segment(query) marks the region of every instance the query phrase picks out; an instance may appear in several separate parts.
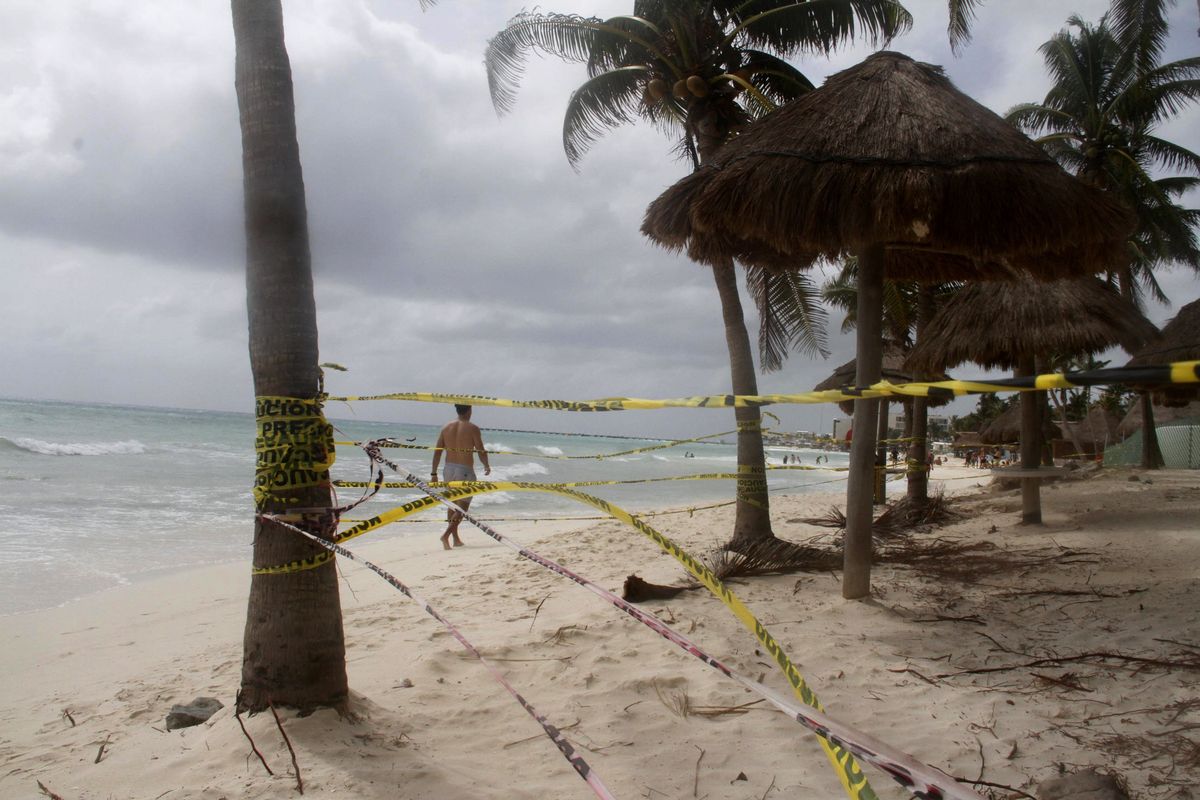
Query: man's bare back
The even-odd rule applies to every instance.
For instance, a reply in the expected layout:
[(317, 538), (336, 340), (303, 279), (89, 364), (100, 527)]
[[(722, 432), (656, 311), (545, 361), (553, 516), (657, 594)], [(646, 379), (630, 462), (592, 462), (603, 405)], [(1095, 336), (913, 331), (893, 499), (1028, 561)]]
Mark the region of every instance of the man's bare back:
[(480, 429), (474, 424), (461, 418), (445, 425), (439, 434), (438, 447), (444, 448), (445, 457), (447, 462), (465, 465), (472, 468), (474, 464), (474, 451), (483, 449)]
[[(474, 467), (474, 456), (477, 452), (487, 476), (491, 472), (487, 454), (483, 445), (480, 429), (470, 421), (472, 410), (470, 406), (456, 405), (458, 418), (444, 426), (439, 435), (435, 448), (432, 467), (432, 477), (435, 482), (438, 478), (438, 465), (444, 453), (446, 461), (444, 478), (446, 482), (475, 480)], [(444, 548), (449, 550), (451, 537), (455, 546), (463, 545), (457, 531), (463, 515), (451, 510), (448, 514), (448, 527), (441, 537)], [(471, 497), (467, 497), (455, 502), (464, 512), (469, 508)]]

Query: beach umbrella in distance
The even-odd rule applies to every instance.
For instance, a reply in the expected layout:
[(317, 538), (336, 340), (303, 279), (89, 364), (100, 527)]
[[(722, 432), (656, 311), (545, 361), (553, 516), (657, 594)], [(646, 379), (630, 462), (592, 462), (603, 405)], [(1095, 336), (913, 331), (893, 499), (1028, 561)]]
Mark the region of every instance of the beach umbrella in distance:
[[(953, 87), (941, 69), (893, 52), (881, 52), (831, 77), (821, 86), (747, 127), (705, 166), (673, 185), (649, 206), (641, 230), (658, 243), (706, 262), (730, 257), (768, 268), (800, 268), (821, 259), (836, 260), (852, 254), (859, 258), (856, 385), (868, 385), (879, 380), (882, 279), (933, 281), (1011, 278), (1017, 266), (1048, 278), (1099, 272), (1121, 263), (1133, 218), (1110, 198), (1070, 176), (1039, 147), (998, 116)], [(847, 502), (843, 596), (858, 599), (870, 594), (871, 483), (878, 402), (856, 402)]]
[(1102, 454), (1105, 448), (1121, 440), (1118, 431), (1121, 420), (1116, 413), (1098, 403), (1088, 411), (1083, 420), (1076, 422), (1063, 421), (1063, 425), (1071, 429), (1073, 441), (1077, 442), (1089, 449), (1090, 454)]
[[(980, 444), (991, 446), (1017, 444), (1022, 440), (1021, 419), (1021, 404), (1015, 403), (1005, 410), (978, 433)], [(1049, 440), (1061, 437), (1062, 433), (1059, 427), (1050, 420), (1043, 401), (1039, 407), (1039, 440)]]
[[(1179, 406), (1166, 406), (1155, 403), (1152, 413), (1155, 424), (1195, 418), (1200, 418), (1200, 400), (1193, 400), (1185, 405)], [(1142, 404), (1144, 400), (1144, 395), (1138, 398), (1130, 407), (1118, 426), (1118, 434), (1123, 440), (1128, 438), (1143, 428), (1143, 413)]]
[(981, 434), (977, 431), (964, 431), (953, 434), (952, 447), (956, 455), (962, 454), (962, 451), (981, 448), (982, 444)]
[[(1126, 366), (1141, 367), (1200, 359), (1200, 299), (1182, 307), (1162, 330), (1160, 339), (1137, 351)], [(1194, 384), (1160, 387), (1140, 387), (1143, 437), (1142, 444), (1142, 468), (1153, 469), (1162, 467), (1163, 459), (1158, 445), (1153, 410), (1154, 404), (1178, 408), (1200, 397), (1200, 386)]]
[[(908, 364), (913, 369), (947, 368), (969, 361), (989, 369), (1012, 369), (1017, 377), (1035, 375), (1037, 360), (1055, 354), (1062, 356), (1096, 354), (1118, 344), (1131, 353), (1158, 336), (1158, 331), (1133, 305), (1107, 284), (1094, 277), (1040, 283), (1027, 276), (1021, 281), (990, 284), (974, 284), (959, 291), (931, 319), (920, 342), (909, 355)], [(1046, 401), (1042, 392), (1021, 393), (1021, 470), (1035, 470), (1041, 463), (1039, 429)], [(1039, 481), (1035, 475), (1022, 479), (1022, 524), (1040, 524), (1041, 518)]]
[[(883, 349), (880, 372), (881, 379), (893, 383), (910, 383), (917, 379), (904, 363), (906, 355), (901, 348), (889, 342)], [(857, 359), (852, 359), (835, 369), (829, 377), (814, 386), (814, 391), (834, 390), (856, 385)], [(878, 424), (878, 440), (886, 438), (887, 405), (881, 402)], [(875, 503), (884, 503), (884, 482), (877, 479), (874, 484), (873, 498)], [(913, 397), (903, 397), (899, 399), (905, 410), (907, 421), (912, 422)], [(950, 403), (952, 397), (927, 397), (928, 407), (937, 407)], [(884, 449), (877, 439), (875, 462), (876, 469), (884, 465)], [(840, 410), (847, 415), (853, 415), (854, 401), (844, 401), (838, 404)], [(912, 481), (925, 476), (911, 471), (909, 475), (911, 497)], [(949, 376), (942, 373), (927, 379), (935, 381), (948, 380)]]
[[(906, 353), (892, 343), (883, 347), (880, 370), (881, 379), (894, 383), (909, 383), (915, 380), (912, 370), (905, 365)], [(824, 380), (814, 386), (813, 391), (835, 390), (856, 385), (857, 358), (854, 358), (839, 366)], [(848, 400), (838, 403), (839, 408), (848, 415), (853, 413), (854, 401)], [(953, 399), (949, 397), (933, 397), (930, 404), (937, 406), (945, 405)], [(947, 380), (950, 377), (940, 372), (936, 377), (928, 379), (936, 381)], [(896, 399), (906, 402), (912, 398), (904, 397)]]

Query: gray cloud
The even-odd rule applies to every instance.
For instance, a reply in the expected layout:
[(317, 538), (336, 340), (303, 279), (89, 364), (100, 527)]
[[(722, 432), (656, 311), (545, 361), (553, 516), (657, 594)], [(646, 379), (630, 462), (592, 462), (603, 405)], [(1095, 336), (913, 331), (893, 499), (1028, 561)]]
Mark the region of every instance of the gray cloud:
[[(350, 365), (351, 373), (330, 377), (336, 391), (359, 393), (421, 389), (524, 397), (669, 396), (727, 391), (729, 380), (720, 312), (707, 270), (650, 246), (637, 231), (645, 205), (688, 169), (670, 157), (671, 142), (645, 126), (622, 129), (599, 141), (575, 174), (561, 151), (561, 119), (569, 92), (584, 79), (582, 68), (534, 58), (512, 114), (498, 119), (488, 97), (482, 59), (486, 39), (522, 8), (522, 3), (440, 4), (423, 15), (416, 4), (376, 0), (288, 0), (285, 11), (310, 216), (323, 357)], [(141, 5), (98, 0), (81, 9), (13, 0), (0, 36), (0, 310), (11, 333), (2, 359), (11, 395), (246, 409), (250, 395), (243, 308), (240, 143), (233, 86), (233, 40), (228, 6), (170, 0)], [(981, 8), (974, 41), (956, 58), (945, 43), (945, 0), (910, 1), (918, 26), (891, 46), (945, 67), (958, 86), (996, 110), (1043, 96), (1047, 83), (1036, 47), (1064, 24), (1066, 9), (988, 2)], [(674, 413), (578, 417), (493, 410), (487, 424), (567, 430), (701, 432), (725, 426), (727, 415)], [(831, 316), (832, 357), (825, 363), (795, 354), (779, 373), (760, 377), (762, 391), (805, 391), (854, 354), (852, 338), (836, 334), (840, 318)], [(363, 416), (439, 421), (445, 409), (395, 404), (353, 409)], [(814, 81), (860, 60), (868, 50), (860, 46), (801, 65)], [(829, 407), (781, 409), (786, 428), (826, 428), (836, 412)], [(1194, 8), (1175, 10), (1174, 58), (1194, 45)], [(1193, 275), (1166, 272), (1162, 281), (1181, 304), (1200, 294)], [(628, 1), (590, 1), (552, 7), (603, 16), (627, 10)], [(1167, 129), (1181, 142), (1200, 148), (1194, 109)], [(1073, 10), (1097, 20), (1107, 2), (1083, 0)]]

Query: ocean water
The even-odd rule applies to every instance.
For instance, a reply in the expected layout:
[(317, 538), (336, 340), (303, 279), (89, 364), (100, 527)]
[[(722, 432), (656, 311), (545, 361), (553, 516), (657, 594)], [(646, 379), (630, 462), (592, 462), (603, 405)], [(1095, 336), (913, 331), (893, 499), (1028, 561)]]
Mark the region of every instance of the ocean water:
[[(147, 577), (207, 564), (250, 560), (254, 420), (251, 414), (173, 409), (0, 399), (0, 537), (6, 558), (0, 559), (0, 615), (52, 607)], [(658, 440), (482, 429), (493, 469), (491, 479), (546, 482), (625, 480), (737, 471), (733, 443), (690, 443), (659, 450), (597, 459), (564, 459), (551, 456), (605, 455), (662, 443)], [(475, 497), (471, 511), (521, 542), (539, 535), (535, 520), (595, 516), (597, 511), (567, 498), (535, 492), (502, 492)], [(582, 490), (635, 512), (722, 503), (734, 497), (733, 481), (706, 480), (591, 487)], [(431, 425), (333, 420), (340, 441), (387, 437), (431, 447), (439, 430)], [(832, 488), (846, 473), (821, 470), (770, 473), (770, 491), (788, 493)], [(419, 516), (414, 524), (396, 523), (357, 541), (388, 536), (436, 535), (445, 512), (436, 508)], [(368, 477), (367, 458), (355, 447), (339, 447), (334, 478), (363, 481)], [(420, 495), (412, 490), (386, 490), (348, 515), (359, 518), (375, 514)], [(388, 457), (426, 478), (432, 453), (422, 450), (388, 449)], [(785, 453), (813, 465), (818, 451), (770, 449), (767, 462), (780, 465)], [(846, 466), (846, 454), (830, 453), (830, 467)], [(340, 500), (356, 498), (360, 490), (341, 489)]]

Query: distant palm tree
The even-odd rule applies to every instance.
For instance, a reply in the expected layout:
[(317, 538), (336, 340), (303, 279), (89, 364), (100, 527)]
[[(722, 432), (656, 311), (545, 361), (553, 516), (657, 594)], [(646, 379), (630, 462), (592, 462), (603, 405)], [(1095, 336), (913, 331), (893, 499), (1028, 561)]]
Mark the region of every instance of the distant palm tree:
[[(1200, 57), (1160, 64), (1168, 33), (1167, 8), (1174, 0), (1112, 0), (1110, 12), (1095, 27), (1072, 15), (1066, 28), (1040, 48), (1054, 84), (1042, 103), (1021, 105), (1009, 111), (1009, 119), (1030, 133), (1041, 134), (1039, 141), (1068, 169), (1096, 185), (1118, 194), (1135, 213), (1139, 224), (1129, 240), (1130, 262), (1115, 278), (1124, 297), (1140, 307), (1147, 293), (1162, 303), (1168, 301), (1157, 282), (1153, 269), (1169, 263), (1183, 264), (1200, 273), (1199, 209), (1185, 208), (1177, 202), (1184, 193), (1200, 185), (1200, 154), (1155, 136), (1157, 126), (1200, 97)], [(1161, 467), (1162, 459), (1152, 424), (1146, 424), (1142, 463), (1145, 468)], [(1150, 173), (1157, 168), (1192, 173), (1156, 178)], [(1143, 392), (1144, 415), (1153, 420), (1148, 394)]]
[[(522, 12), (489, 42), (485, 58), (493, 103), (501, 113), (512, 108), (527, 54), (536, 52), (586, 64), (589, 78), (569, 98), (563, 128), (563, 145), (569, 162), (575, 167), (591, 144), (611, 128), (643, 119), (678, 140), (677, 149), (696, 168), (708, 161), (727, 139), (757, 117), (812, 89), (812, 83), (784, 59), (804, 53), (826, 53), (859, 34), (874, 42), (886, 41), (912, 24), (907, 11), (893, 0), (809, 0), (804, 2), (769, 0), (695, 3), (682, 0), (635, 0), (632, 14), (603, 19), (547, 12)], [(739, 407), (737, 512), (731, 545), (735, 548), (773, 538), (766, 487), (759, 410)], [(786, 344), (820, 351), (821, 345), (803, 319), (819, 314), (808, 284), (798, 279), (752, 273), (751, 289), (763, 301), (775, 296), (790, 297), (793, 317), (769, 316), (764, 340), (769, 364), (777, 363)], [(757, 394), (757, 380), (731, 259), (712, 268), (722, 306), (734, 394)]]
[[(1140, 306), (1146, 293), (1165, 303), (1166, 299), (1154, 276), (1155, 267), (1178, 262), (1200, 272), (1200, 247), (1196, 235), (1200, 210), (1181, 207), (1177, 201), (1185, 192), (1200, 185), (1200, 155), (1156, 135), (1157, 127), (1200, 97), (1200, 57), (1160, 64), (1166, 33), (1165, 0), (1114, 0), (1111, 12), (1095, 26), (1073, 15), (1067, 27), (1039, 48), (1054, 82), (1043, 102), (1020, 105), (1009, 111), (1008, 119), (1035, 136), (1062, 165), (1086, 181), (1118, 195), (1136, 214), (1139, 224), (1130, 239), (1130, 263), (1114, 278), (1126, 298)], [(1152, 174), (1159, 170), (1184, 171), (1192, 175), (1161, 178)]]

